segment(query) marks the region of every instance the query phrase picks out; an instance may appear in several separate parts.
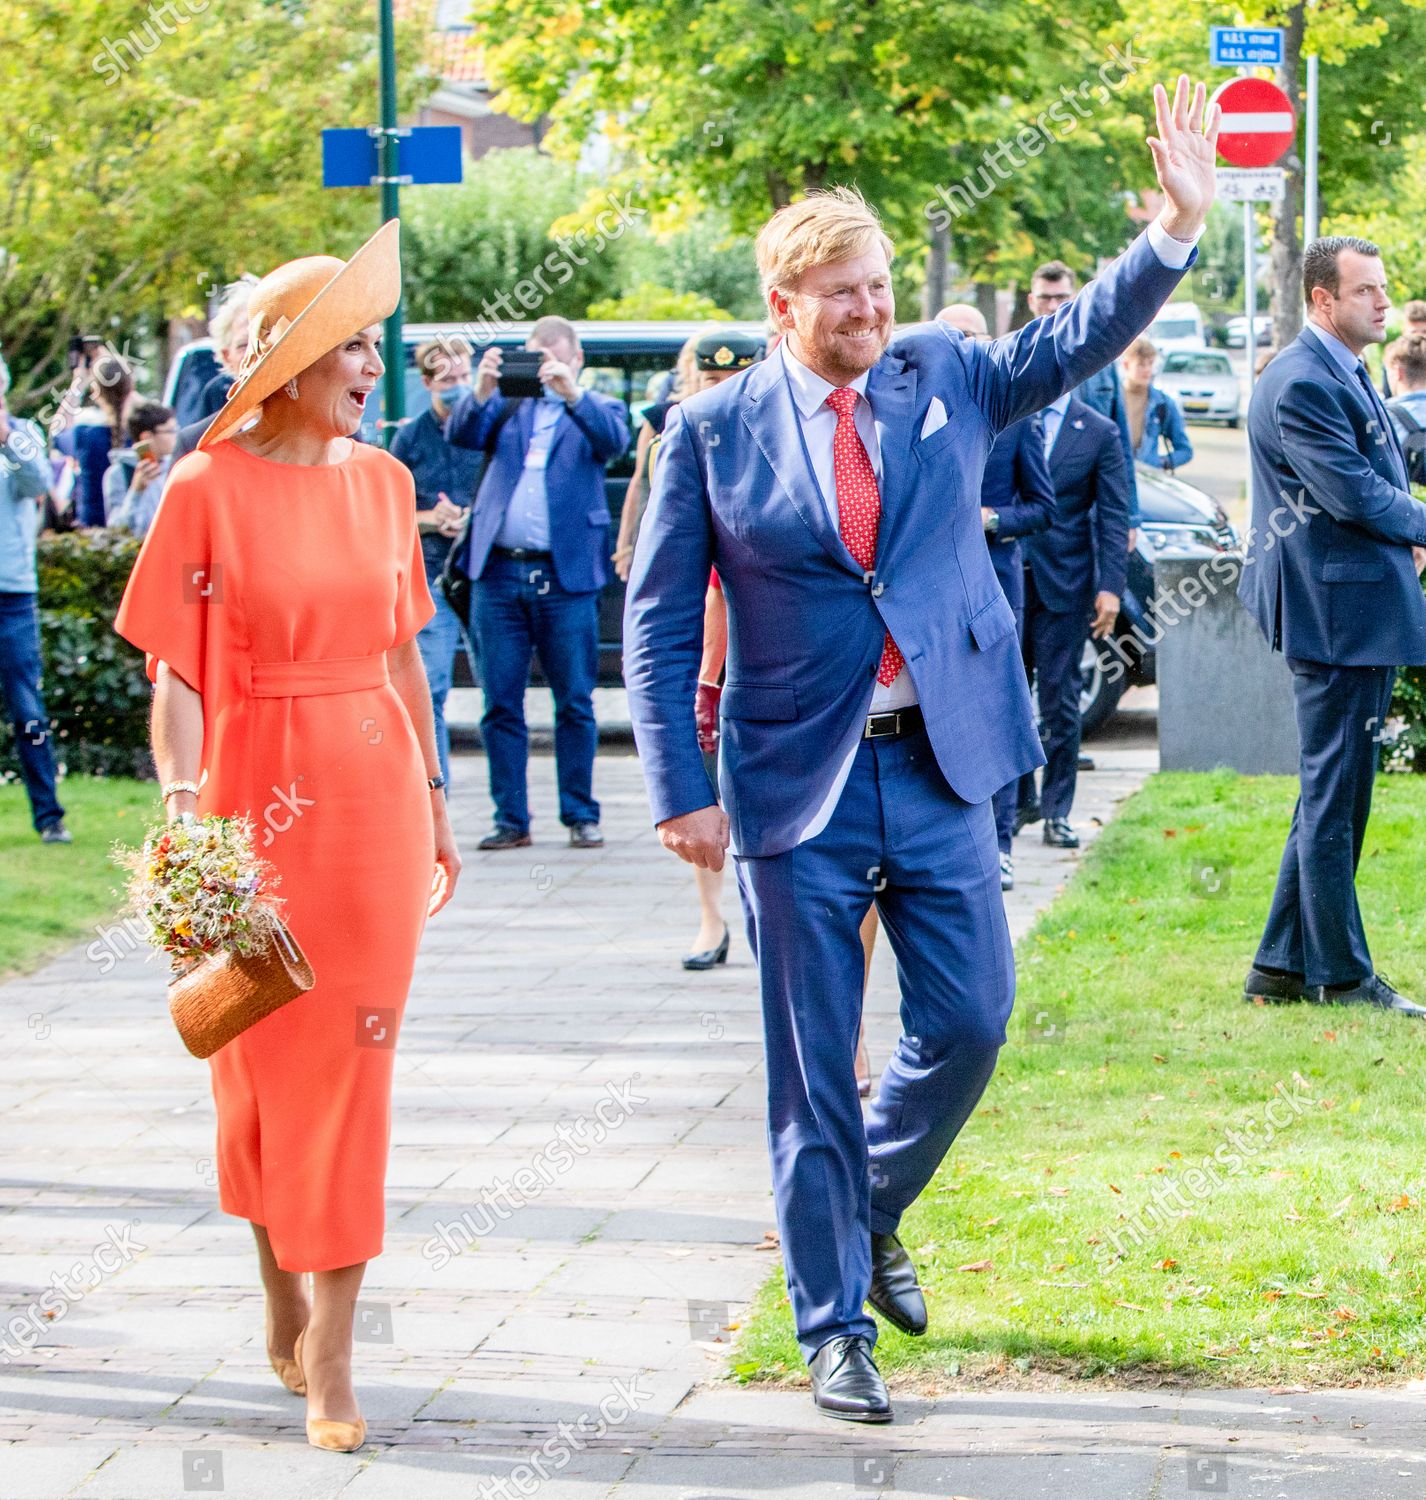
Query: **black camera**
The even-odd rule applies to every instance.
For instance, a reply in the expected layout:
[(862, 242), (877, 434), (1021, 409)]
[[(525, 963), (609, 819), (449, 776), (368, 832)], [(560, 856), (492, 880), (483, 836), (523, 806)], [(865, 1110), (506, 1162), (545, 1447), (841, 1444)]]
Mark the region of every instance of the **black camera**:
[(101, 336), (93, 335), (76, 334), (68, 341), (67, 360), (69, 369), (74, 370), (82, 364), (91, 363), (95, 355), (103, 346), (104, 341)]
[(542, 394), (542, 387), (538, 377), (538, 372), (546, 357), (545, 353), (539, 350), (522, 350), (502, 351), (501, 366), (498, 385), (499, 393), (505, 398), (539, 398)]

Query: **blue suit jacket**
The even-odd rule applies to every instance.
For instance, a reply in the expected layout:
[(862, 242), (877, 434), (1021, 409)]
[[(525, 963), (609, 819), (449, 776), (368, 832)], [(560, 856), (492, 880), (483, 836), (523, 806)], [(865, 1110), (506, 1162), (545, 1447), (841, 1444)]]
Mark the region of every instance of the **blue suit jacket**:
[[(974, 803), (1043, 762), (1010, 607), (991, 567), (980, 515), (983, 470), (995, 435), (1112, 360), (1152, 319), (1184, 273), (1164, 267), (1143, 235), (1099, 277), (1053, 315), (994, 342), (967, 339), (943, 323), (920, 326), (897, 338), (869, 373), (867, 394), (881, 436), (882, 512), (875, 567), (864, 574), (836, 532), (815, 480), (781, 359), (775, 356), (673, 408), (628, 585), (623, 659), (631, 713), (656, 823), (711, 804), (695, 730), (694, 700), (708, 568), (718, 567), (728, 609), (727, 677), (721, 703), (720, 785), (736, 854), (766, 857), (793, 847), (862, 734), (887, 629), (905, 654), (939, 766), (959, 797)], [(921, 438), (933, 397), (945, 408), (947, 422)]]
[(1095, 595), (1103, 590), (1123, 598), (1127, 575), (1131, 501), (1123, 452), (1116, 424), (1073, 397), (1065, 411), (1048, 462), (1056, 497), (1056, 517), (1050, 529), (1026, 540), (1025, 551), (1038, 595), (1049, 610), (1066, 613), (1089, 608)]
[(1074, 392), (1075, 397), (1115, 423), (1119, 430), (1121, 443), (1125, 458), (1131, 505), (1131, 526), (1136, 527), (1140, 524), (1140, 515), (1136, 474), (1134, 468), (1134, 452), (1127, 412), (1117, 365), (1112, 363), (1078, 386)]
[[(586, 390), (576, 404), (559, 417), (546, 468), (550, 539), (554, 573), (561, 588), (573, 593), (599, 590), (607, 580), (608, 530), (611, 519), (605, 495), (605, 465), (625, 451), (630, 437), (626, 409), (620, 401)], [(458, 559), (471, 579), (480, 578), (520, 478), (533, 429), (535, 400), (525, 398), (499, 430), (472, 508), (464, 549)], [(484, 450), (505, 402), (497, 393), (481, 406), (470, 393), (457, 400), (445, 424), (446, 440), (459, 447)]]
[(1389, 666), (1426, 663), (1426, 606), (1409, 547), (1426, 544), (1426, 507), (1409, 496), (1403, 459), (1390, 421), (1382, 425), (1359, 381), (1341, 369), (1311, 331), (1306, 329), (1270, 362), (1256, 385), (1248, 419), (1253, 485), (1252, 525), (1238, 594), (1273, 647), (1290, 656), (1333, 665)]
[(981, 506), (996, 510), (1000, 518), (996, 534), (986, 534), (993, 566), (1010, 605), (1018, 611), (1024, 608), (1024, 590), (1022, 538), (1047, 530), (1055, 516), (1055, 494), (1043, 450), (1043, 433), (1038, 413), (1015, 422), (996, 437), (985, 466), (981, 495)]

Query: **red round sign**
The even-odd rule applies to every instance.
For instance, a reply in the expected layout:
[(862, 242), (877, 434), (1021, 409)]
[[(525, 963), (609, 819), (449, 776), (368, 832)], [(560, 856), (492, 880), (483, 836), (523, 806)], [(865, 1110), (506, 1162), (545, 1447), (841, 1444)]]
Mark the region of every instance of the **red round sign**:
[(1239, 78), (1226, 83), (1216, 90), (1211, 99), (1223, 109), (1217, 152), (1230, 165), (1245, 168), (1259, 168), (1273, 165), (1289, 148), (1295, 139), (1296, 119), (1292, 104), (1286, 93), (1271, 82), (1255, 78)]

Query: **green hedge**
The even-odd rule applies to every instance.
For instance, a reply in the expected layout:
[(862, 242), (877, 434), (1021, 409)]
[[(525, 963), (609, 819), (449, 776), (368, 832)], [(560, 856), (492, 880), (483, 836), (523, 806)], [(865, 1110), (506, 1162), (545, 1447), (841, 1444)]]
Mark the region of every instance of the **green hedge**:
[[(152, 689), (145, 675), (143, 655), (113, 633), (113, 619), (140, 545), (136, 539), (117, 532), (85, 532), (44, 537), (37, 551), (44, 700), (51, 720), (55, 756), (64, 772), (149, 778), (154, 774), (147, 734)], [(11, 726), (0, 726), (0, 769), (7, 780), (19, 775)]]

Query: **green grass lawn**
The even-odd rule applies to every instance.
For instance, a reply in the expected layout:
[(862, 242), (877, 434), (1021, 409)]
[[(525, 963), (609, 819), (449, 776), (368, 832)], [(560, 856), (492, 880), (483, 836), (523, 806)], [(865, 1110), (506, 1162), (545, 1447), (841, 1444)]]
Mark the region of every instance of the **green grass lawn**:
[(129, 779), (75, 776), (63, 780), (58, 791), (74, 841), (71, 845), (42, 845), (31, 825), (28, 801), (20, 784), (0, 784), (0, 913), (0, 978), (27, 971), (72, 942), (95, 936), (98, 925), (114, 921), (124, 873), (108, 858), (114, 841), (138, 844), (146, 826), (160, 818), (157, 784)]
[[(932, 1327), (915, 1341), (882, 1324), (878, 1363), (905, 1384), (1040, 1383), (1056, 1377), (1233, 1384), (1324, 1384), (1426, 1375), (1423, 1280), (1426, 1220), (1425, 1025), (1386, 1015), (1303, 1005), (1255, 1008), (1241, 1002), (1241, 982), (1257, 944), (1296, 790), (1293, 780), (1215, 775), (1160, 774), (1128, 803), (1018, 950), (1019, 990), (1008, 1043), (981, 1104), (901, 1231), (927, 1292)], [(1418, 840), (1426, 822), (1426, 777), (1380, 778), (1358, 884), (1375, 962), (1408, 996), (1426, 997), (1426, 883)], [(766, 1285), (731, 1360), (744, 1380), (802, 1376), (780, 1274)]]

